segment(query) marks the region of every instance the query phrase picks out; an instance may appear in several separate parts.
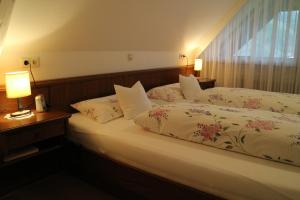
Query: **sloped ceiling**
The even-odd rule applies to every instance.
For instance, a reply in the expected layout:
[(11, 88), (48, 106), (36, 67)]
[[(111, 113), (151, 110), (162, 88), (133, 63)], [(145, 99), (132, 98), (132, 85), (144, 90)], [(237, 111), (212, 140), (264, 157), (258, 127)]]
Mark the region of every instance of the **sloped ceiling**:
[(235, 8), (241, 4), (242, 0), (41, 0), (16, 0), (16, 2), (6, 40), (6, 51), (42, 52), (47, 51), (130, 51), (176, 51), (188, 48), (203, 48), (209, 41), (222, 25), (222, 22), (231, 15)]

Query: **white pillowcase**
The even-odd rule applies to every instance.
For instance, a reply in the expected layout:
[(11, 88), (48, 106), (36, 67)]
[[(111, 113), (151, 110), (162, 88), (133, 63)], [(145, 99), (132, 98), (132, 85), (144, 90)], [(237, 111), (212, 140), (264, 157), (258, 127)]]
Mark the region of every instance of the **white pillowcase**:
[(119, 104), (123, 112), (126, 119), (132, 119), (136, 117), (139, 114), (143, 112), (152, 108), (152, 106), (150, 100), (149, 100), (141, 83), (138, 81), (130, 88), (125, 87), (117, 85), (114, 85), (115, 90)]
[(192, 75), (188, 76), (189, 77), (185, 76), (179, 75), (179, 81), (181, 90), (185, 98), (189, 100), (194, 100), (199, 94), (202, 90), (197, 79)]
[(70, 105), (77, 110), (82, 114), (87, 117), (93, 120), (101, 123), (105, 123), (112, 120), (123, 116), (122, 110), (118, 104), (116, 97), (116, 95), (112, 95), (110, 96), (104, 97), (86, 100)]

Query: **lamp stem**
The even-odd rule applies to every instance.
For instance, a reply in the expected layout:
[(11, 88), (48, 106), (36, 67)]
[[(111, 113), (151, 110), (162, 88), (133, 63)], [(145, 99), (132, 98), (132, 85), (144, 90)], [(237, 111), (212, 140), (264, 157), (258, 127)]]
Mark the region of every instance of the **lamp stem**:
[(23, 109), (22, 101), (21, 98), (17, 98), (18, 107), (18, 111), (22, 111)]
[(200, 77), (200, 71), (195, 71), (195, 73), (194, 73), (196, 77)]

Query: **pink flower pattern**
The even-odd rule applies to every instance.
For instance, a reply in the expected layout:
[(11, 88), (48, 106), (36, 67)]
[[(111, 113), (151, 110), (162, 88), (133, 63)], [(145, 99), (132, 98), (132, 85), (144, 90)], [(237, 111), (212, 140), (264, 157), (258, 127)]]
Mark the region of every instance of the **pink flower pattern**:
[(93, 108), (89, 108), (91, 109), (87, 109), (83, 111), (85, 114), (86, 115), (93, 119), (93, 120), (97, 120), (98, 117), (95, 113), (95, 109)]
[(261, 130), (259, 129), (266, 130), (272, 130), (277, 127), (275, 127), (275, 123), (273, 121), (269, 120), (254, 120), (256, 121), (249, 120), (247, 124), (246, 125), (247, 128), (251, 128)]
[(162, 119), (167, 119), (168, 115), (168, 114), (166, 113), (170, 111), (168, 109), (164, 109), (159, 107), (155, 109), (150, 111), (149, 113), (149, 117), (152, 118), (156, 119), (159, 123)]
[(156, 93), (152, 92), (147, 94), (150, 99), (163, 99), (164, 98), (162, 94), (163, 93)]
[(244, 106), (242, 107), (252, 109), (257, 109), (261, 107), (261, 99), (257, 98), (251, 98), (247, 99), (245, 102), (244, 100)]
[(270, 107), (270, 111), (275, 112), (281, 113), (285, 110), (282, 108), (278, 109), (272, 108), (274, 107)]
[(212, 100), (219, 101), (223, 101), (224, 100), (222, 95), (220, 94), (211, 94), (210, 96), (209, 94), (209, 99)]
[(174, 102), (176, 100), (176, 96), (175, 96), (171, 94), (167, 94), (167, 101), (170, 102)]
[(174, 102), (176, 100), (183, 99), (183, 94), (182, 96), (181, 91), (173, 88), (166, 87), (164, 88), (155, 88), (149, 91), (147, 94), (150, 99), (155, 99), (162, 100), (170, 102)]
[(208, 140), (213, 141), (214, 136), (222, 129), (222, 126), (219, 124), (218, 123), (214, 124), (204, 124), (198, 123), (197, 127), (200, 129), (200, 135), (203, 136), (203, 141), (204, 141)]

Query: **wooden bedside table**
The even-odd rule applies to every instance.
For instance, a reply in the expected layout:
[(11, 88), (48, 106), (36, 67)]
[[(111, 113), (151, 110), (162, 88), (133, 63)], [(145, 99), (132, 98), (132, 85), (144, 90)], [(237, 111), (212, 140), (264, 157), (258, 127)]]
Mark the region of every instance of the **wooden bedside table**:
[[(72, 114), (60, 111), (50, 111), (48, 112), (38, 113), (34, 112), (34, 114), (31, 118), (19, 120), (9, 120), (4, 118), (4, 114), (0, 114), (0, 197), (5, 194), (16, 188), (29, 183), (57, 170), (62, 163), (60, 162), (63, 158), (63, 149), (64, 137), (67, 131), (68, 119)], [(20, 151), (24, 154), (25, 151), (30, 151), (32, 153), (18, 158), (12, 159), (16, 155), (20, 155)], [(36, 151), (32, 151), (33, 148)]]
[(215, 83), (216, 79), (212, 79), (206, 78), (197, 77), (197, 79), (200, 85), (201, 89), (205, 90), (206, 89), (215, 87)]
[[(50, 111), (48, 112), (38, 113), (34, 112), (34, 116), (30, 118), (19, 120), (14, 120), (4, 119), (5, 114), (0, 115), (0, 165), (4, 163), (3, 158), (11, 153), (27, 147), (33, 145), (39, 148), (39, 152), (35, 154), (41, 153), (45, 150), (49, 151), (48, 147), (51, 148), (51, 144), (43, 145), (48, 140), (56, 138), (60, 136), (64, 136), (66, 132), (68, 119), (71, 115), (68, 113), (60, 111)], [(60, 145), (54, 142), (53, 143), (54, 146)]]

